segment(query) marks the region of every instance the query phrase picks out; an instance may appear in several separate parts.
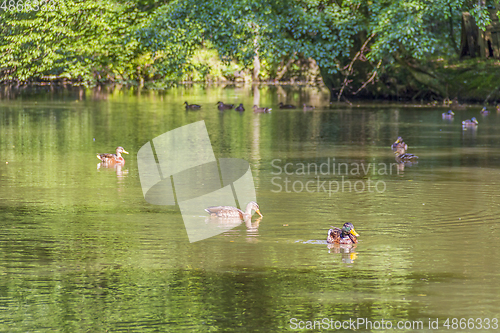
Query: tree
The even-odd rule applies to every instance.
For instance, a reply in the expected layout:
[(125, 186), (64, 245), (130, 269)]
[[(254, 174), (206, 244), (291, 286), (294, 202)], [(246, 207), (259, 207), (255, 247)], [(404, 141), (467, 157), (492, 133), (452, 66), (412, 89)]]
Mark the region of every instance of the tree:
[(458, 51), (456, 40), (462, 10), (469, 10), (483, 28), (489, 21), (486, 4), (459, 0), (440, 0), (436, 1), (414, 0), (382, 0), (376, 1), (346, 0), (342, 1), (306, 0), (255, 0), (238, 0), (229, 4), (223, 1), (178, 0), (158, 9), (150, 25), (143, 30), (143, 40), (158, 40), (158, 31), (163, 29), (159, 50), (189, 40), (182, 52), (175, 52), (186, 59), (197, 46), (208, 40), (217, 49), (223, 60), (235, 59), (250, 67), (256, 55), (271, 63), (277, 63), (284, 58), (291, 57), (314, 58), (318, 64), (325, 82), (332, 92), (344, 91), (351, 78), (357, 77), (350, 90), (354, 93), (375, 79), (378, 74), (400, 65), (413, 75), (414, 79), (439, 93), (444, 93), (442, 83), (432, 72), (426, 59), (438, 56), (454, 56)]

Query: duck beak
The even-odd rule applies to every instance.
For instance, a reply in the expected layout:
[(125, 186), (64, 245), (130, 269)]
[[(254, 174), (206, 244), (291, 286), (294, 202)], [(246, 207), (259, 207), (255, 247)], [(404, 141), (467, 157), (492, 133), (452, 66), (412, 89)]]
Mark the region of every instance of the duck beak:
[(359, 237), (359, 235), (354, 229), (353, 227), (350, 232), (351, 234), (357, 237)]
[(258, 209), (257, 208), (256, 213), (260, 215), (260, 217), (264, 217), (263, 216), (260, 211), (260, 209)]
[(129, 154), (127, 151), (123, 150), (122, 153)]

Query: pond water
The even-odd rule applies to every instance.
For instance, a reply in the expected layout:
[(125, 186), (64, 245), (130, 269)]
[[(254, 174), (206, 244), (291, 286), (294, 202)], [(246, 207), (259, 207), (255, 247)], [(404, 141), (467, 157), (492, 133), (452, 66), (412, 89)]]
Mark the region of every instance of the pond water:
[[(453, 120), (443, 120), (440, 114), (448, 109), (390, 104), (328, 104), (328, 93), (314, 87), (177, 87), (162, 93), (127, 90), (38, 93), (0, 101), (0, 306), (0, 332), (157, 332), (178, 331), (279, 332), (313, 325), (306, 321), (322, 321), (321, 331), (334, 326), (336, 321), (359, 321), (358, 331), (385, 331), (376, 325), (390, 321), (393, 331), (401, 321), (401, 331), (428, 331), (437, 319), (441, 331), (462, 318), (475, 320), (467, 330), (493, 329), (500, 310), (500, 188), (500, 117), (495, 110), (485, 117), (479, 116), (480, 105), (457, 110)], [(250, 163), (258, 202), (264, 217), (251, 225), (244, 223), (213, 237), (190, 244), (178, 206), (151, 205), (144, 198), (138, 173), (137, 152), (146, 143), (165, 132), (203, 119), (216, 157), (244, 159)], [(344, 222), (352, 222), (360, 236), (357, 246), (327, 246), (326, 237), (330, 226), (341, 227)], [(130, 153), (123, 168), (97, 168), (96, 153), (112, 152), (121, 145)], [(409, 147), (408, 152), (419, 156), (418, 164), (399, 166), (389, 146), (401, 135)], [(245, 105), (245, 113), (216, 110), (216, 101)], [(279, 102), (317, 106), (312, 111), (278, 109)], [(476, 116), (480, 122), (476, 129), (462, 129), (461, 121)], [(250, 109), (253, 104), (274, 108), (270, 114), (254, 114)], [(203, 105), (200, 111), (185, 111), (183, 101)], [(414, 323), (422, 322), (423, 327), (410, 327)], [(338, 330), (353, 330), (350, 325)]]

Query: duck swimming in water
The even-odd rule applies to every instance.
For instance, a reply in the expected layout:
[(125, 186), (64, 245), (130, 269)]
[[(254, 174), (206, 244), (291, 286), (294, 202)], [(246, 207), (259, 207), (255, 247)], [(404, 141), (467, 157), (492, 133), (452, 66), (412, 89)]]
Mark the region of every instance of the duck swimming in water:
[(333, 227), (328, 231), (327, 239), (327, 243), (332, 244), (357, 244), (358, 242), (357, 238), (360, 235), (355, 231), (352, 223), (348, 222), (343, 225), (342, 229)]
[(222, 111), (225, 110), (232, 109), (234, 106), (234, 104), (224, 104), (223, 102), (219, 101), (218, 103), (217, 101), (218, 109)]
[(466, 120), (462, 121), (463, 128), (464, 127), (476, 127), (478, 124), (477, 118), (473, 117), (469, 120)]
[(209, 213), (212, 217), (220, 217), (229, 218), (238, 217), (244, 220), (251, 218), (253, 210), (262, 217), (264, 216), (261, 214), (259, 205), (256, 202), (252, 201), (247, 204), (245, 212), (235, 207), (229, 206), (214, 206), (206, 208), (205, 211)]
[(295, 105), (287, 104), (283, 104), (281, 101), (279, 104), (279, 108), (282, 109), (296, 109), (296, 106)]
[(254, 105), (253, 108), (254, 113), (271, 113), (272, 108), (259, 107), (256, 105)]
[(101, 154), (97, 154), (97, 158), (101, 160), (103, 164), (108, 164), (106, 165), (113, 164), (124, 164), (125, 162), (124, 158), (121, 155), (122, 153), (129, 154), (123, 147), (120, 146), (116, 148), (116, 152), (115, 154), (107, 153)]
[(192, 109), (190, 110), (196, 110), (201, 108), (201, 106), (196, 104), (188, 104), (188, 102), (186, 101), (184, 102), (186, 110)]

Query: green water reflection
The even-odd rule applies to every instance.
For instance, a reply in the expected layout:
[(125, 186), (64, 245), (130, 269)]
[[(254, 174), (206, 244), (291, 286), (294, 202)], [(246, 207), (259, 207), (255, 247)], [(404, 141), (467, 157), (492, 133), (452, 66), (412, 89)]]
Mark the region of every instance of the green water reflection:
[[(494, 112), (485, 118), (479, 117), (480, 106), (456, 111), (455, 119), (447, 122), (440, 117), (444, 109), (405, 107), (401, 105), (328, 105), (328, 93), (316, 88), (282, 87), (205, 87), (179, 87), (164, 93), (128, 91), (51, 93), (0, 101), (0, 277), (0, 332), (104, 332), (223, 331), (234, 332), (291, 330), (290, 319), (307, 320), (366, 318), (373, 320), (423, 320), (427, 332), (429, 319), (499, 317), (500, 247), (498, 222), (500, 195), (500, 117)], [(178, 207), (149, 205), (143, 198), (135, 157), (140, 146), (166, 131), (204, 119), (216, 157), (243, 158), (251, 164), (259, 203), (265, 218), (248, 230), (244, 224), (217, 236), (190, 245)], [(351, 221), (361, 235), (356, 249), (328, 249), (325, 242), (327, 229)], [(389, 146), (399, 134), (408, 142), (410, 152), (420, 156), (418, 164), (382, 173), (381, 166), (396, 162)], [(304, 172), (300, 165), (324, 163), (356, 165), (377, 165), (378, 172), (340, 174)], [(97, 167), (96, 153), (113, 152), (118, 145), (130, 152), (122, 171)], [(278, 110), (278, 102), (316, 105), (315, 111)], [(219, 101), (245, 105), (247, 112), (218, 111), (215, 104)], [(327, 192), (320, 184), (357, 183), (358, 189)], [(462, 131), (461, 120), (477, 116), (480, 122), (477, 131)], [(248, 111), (253, 104), (274, 108), (271, 114), (254, 114)], [(202, 110), (185, 112), (183, 101), (202, 105)]]

